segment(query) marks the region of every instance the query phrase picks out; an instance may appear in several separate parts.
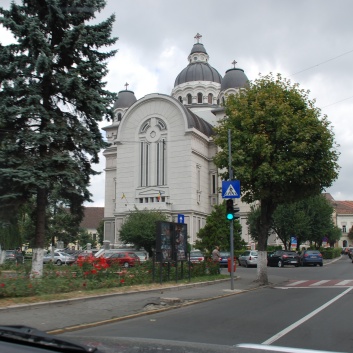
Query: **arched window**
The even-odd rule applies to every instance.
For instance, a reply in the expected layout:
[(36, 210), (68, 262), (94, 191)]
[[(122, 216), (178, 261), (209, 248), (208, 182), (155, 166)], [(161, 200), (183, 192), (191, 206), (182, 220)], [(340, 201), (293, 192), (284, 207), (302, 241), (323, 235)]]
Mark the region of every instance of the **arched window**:
[(203, 96), (202, 93), (198, 93), (197, 96), (197, 101), (198, 103), (202, 103)]
[(179, 102), (183, 103), (183, 100), (181, 96), (178, 97)]
[(223, 107), (225, 105), (225, 101), (224, 97), (222, 97), (222, 101)]
[(191, 94), (188, 94), (187, 96), (187, 100), (188, 104), (192, 104), (192, 98)]
[(166, 185), (166, 181), (167, 143), (166, 144), (167, 136), (167, 125), (161, 118), (152, 117), (144, 122), (141, 126), (139, 133), (140, 146), (139, 167), (139, 187)]
[(213, 103), (213, 97), (212, 93), (209, 93), (208, 96), (208, 103), (211, 104)]
[(122, 114), (120, 113), (118, 113), (117, 121), (120, 122), (122, 118)]

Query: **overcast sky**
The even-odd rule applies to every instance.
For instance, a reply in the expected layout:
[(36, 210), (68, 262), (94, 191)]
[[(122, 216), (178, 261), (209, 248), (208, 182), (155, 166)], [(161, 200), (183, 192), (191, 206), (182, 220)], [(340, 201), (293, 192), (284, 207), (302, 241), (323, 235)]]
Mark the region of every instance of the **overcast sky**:
[[(228, 0), (107, 0), (107, 5), (104, 11), (97, 15), (97, 20), (102, 20), (114, 12), (116, 16), (113, 35), (119, 37), (115, 46), (119, 51), (109, 63), (109, 74), (106, 79), (108, 90), (115, 92), (125, 89), (124, 84), (129, 83), (128, 89), (133, 90), (138, 99), (150, 93), (170, 94), (176, 77), (182, 69), (187, 66), (187, 58), (195, 41), (194, 36), (199, 32), (202, 36), (202, 41), (210, 57), (209, 63), (223, 76), (231, 66), (233, 60), (237, 60), (237, 67), (242, 68), (250, 80), (256, 79), (258, 74), (279, 73), (295, 82), (299, 83), (300, 87), (311, 91), (310, 96), (328, 117), (339, 145), (340, 158), (339, 163), (341, 167), (338, 178), (327, 191), (337, 200), (353, 200), (353, 191), (351, 179), (353, 175), (353, 22), (353, 0)], [(104, 206), (104, 173), (92, 179), (91, 191), (94, 202), (86, 206)], [(4, 44), (8, 44), (12, 37), (0, 27), (0, 41)], [(8, 8), (10, 0), (0, 0), (0, 7)], [(95, 169), (103, 172), (104, 159), (101, 155), (101, 162)]]

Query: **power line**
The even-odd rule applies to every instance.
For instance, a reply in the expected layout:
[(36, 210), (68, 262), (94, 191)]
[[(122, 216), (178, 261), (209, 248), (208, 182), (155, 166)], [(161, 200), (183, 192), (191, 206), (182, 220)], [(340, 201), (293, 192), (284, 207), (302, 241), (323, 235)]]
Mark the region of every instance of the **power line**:
[(302, 70), (294, 73), (288, 76), (293, 76), (300, 73), (307, 71), (311, 69), (319, 66), (326, 63), (334, 60), (340, 57), (344, 56), (353, 52), (353, 50), (349, 50), (351, 51), (346, 52), (334, 57), (322, 62), (315, 65)]
[(333, 103), (327, 105), (322, 107), (323, 108), (324, 108), (337, 104), (342, 102), (353, 98), (353, 96), (351, 96), (349, 97), (344, 99)]

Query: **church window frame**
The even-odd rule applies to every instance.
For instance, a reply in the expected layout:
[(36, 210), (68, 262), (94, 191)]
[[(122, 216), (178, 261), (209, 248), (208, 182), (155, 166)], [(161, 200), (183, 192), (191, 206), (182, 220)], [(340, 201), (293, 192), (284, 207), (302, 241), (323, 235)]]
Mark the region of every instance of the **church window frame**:
[(117, 116), (117, 120), (119, 123), (122, 119), (122, 114), (120, 113), (119, 112)]
[(180, 103), (183, 103), (183, 99), (182, 96), (179, 96), (178, 99)]
[(142, 126), (140, 130), (140, 133), (145, 133), (151, 125), (151, 121), (149, 118)]
[(208, 104), (213, 104), (213, 95), (214, 94), (210, 93), (208, 95)]
[(167, 152), (166, 150), (167, 146), (166, 142), (167, 138), (167, 126), (164, 120), (156, 117), (151, 117), (141, 125), (139, 137), (140, 142), (139, 161), (139, 182), (138, 180), (139, 187), (164, 186), (167, 182)]
[(202, 104), (203, 102), (203, 95), (200, 91), (198, 94), (197, 92), (197, 102), (198, 104)]
[(189, 94), (187, 94), (187, 102), (188, 104), (192, 104), (192, 96), (189, 92)]
[(215, 173), (214, 172), (211, 176), (211, 194), (216, 194), (217, 192), (217, 177)]

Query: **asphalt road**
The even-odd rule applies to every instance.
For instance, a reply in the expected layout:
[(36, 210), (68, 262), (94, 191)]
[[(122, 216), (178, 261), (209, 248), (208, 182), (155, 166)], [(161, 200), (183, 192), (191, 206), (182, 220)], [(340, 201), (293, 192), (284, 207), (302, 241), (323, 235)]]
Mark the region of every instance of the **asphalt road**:
[[(205, 343), (230, 346), (241, 344), (267, 344), (273, 346), (280, 346), (340, 352), (353, 352), (353, 339), (351, 325), (351, 314), (353, 310), (353, 278), (352, 274), (353, 264), (345, 256), (340, 260), (324, 267), (302, 267), (268, 268), (269, 278), (277, 279), (272, 286), (218, 299), (159, 313), (87, 329), (66, 333), (65, 336), (76, 337), (125, 337)], [(244, 279), (256, 278), (256, 268), (237, 268), (237, 275)]]

